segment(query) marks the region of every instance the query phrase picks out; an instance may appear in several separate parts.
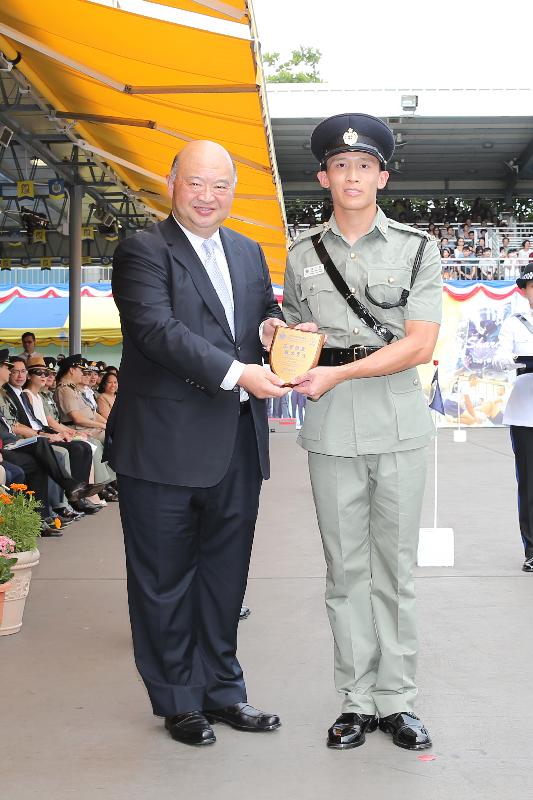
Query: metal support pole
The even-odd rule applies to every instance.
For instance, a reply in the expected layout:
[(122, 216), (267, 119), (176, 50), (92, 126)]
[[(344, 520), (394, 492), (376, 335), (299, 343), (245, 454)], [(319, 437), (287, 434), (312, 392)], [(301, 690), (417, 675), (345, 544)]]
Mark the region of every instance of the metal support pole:
[(82, 262), (82, 200), (84, 192), (82, 184), (74, 184), (69, 186), (70, 203), (69, 216), (69, 355), (81, 353), (81, 284)]

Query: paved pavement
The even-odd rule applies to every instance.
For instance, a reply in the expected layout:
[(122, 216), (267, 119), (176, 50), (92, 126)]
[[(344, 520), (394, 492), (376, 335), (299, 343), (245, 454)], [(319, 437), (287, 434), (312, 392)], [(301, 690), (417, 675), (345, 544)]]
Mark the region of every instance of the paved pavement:
[[(332, 640), (323, 604), (324, 566), (308, 481), (305, 453), (294, 444), (294, 432), (272, 434), (273, 478), (264, 487), (247, 597), (253, 615), (240, 626), (239, 650), (252, 703), (282, 715), (283, 727), (274, 733), (249, 735), (218, 725), (216, 745), (199, 751), (173, 742), (150, 712), (145, 693), (132, 663), (121, 534), (117, 506), (68, 528), (63, 539), (41, 542), (42, 561), (34, 578), (21, 634), (0, 638), (0, 718), (2, 722), (2, 795), (20, 800), (95, 800), (165, 800), (169, 798), (283, 800), (407, 796), (412, 800), (522, 800), (530, 797), (533, 720), (528, 705), (533, 657), (532, 616), (533, 576), (521, 573), (522, 554), (517, 527), (513, 465), (507, 430), (469, 430), (466, 444), (453, 444), (451, 431), (440, 431), (440, 526), (455, 528), (456, 567), (416, 570), (421, 642), (418, 710), (433, 735), (435, 760), (422, 762), (415, 753), (398, 749), (380, 730), (368, 736), (365, 746), (342, 753), (325, 748), (325, 733), (341, 706), (332, 685)], [(430, 471), (422, 525), (432, 525), (432, 480)]]

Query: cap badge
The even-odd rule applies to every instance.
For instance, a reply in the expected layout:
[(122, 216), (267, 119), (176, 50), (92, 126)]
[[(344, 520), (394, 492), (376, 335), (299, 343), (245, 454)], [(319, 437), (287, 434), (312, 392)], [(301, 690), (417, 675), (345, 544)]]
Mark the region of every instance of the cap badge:
[(351, 127), (343, 134), (343, 140), (346, 145), (351, 146), (355, 145), (358, 140), (358, 134)]

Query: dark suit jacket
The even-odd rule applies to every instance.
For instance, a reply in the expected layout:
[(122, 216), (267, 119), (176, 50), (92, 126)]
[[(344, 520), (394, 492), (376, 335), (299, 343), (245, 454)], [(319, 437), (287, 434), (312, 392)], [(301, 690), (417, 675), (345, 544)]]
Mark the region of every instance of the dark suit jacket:
[[(120, 313), (123, 338), (123, 353), (120, 371), (120, 390), (108, 421), (106, 454), (112, 467), (120, 474), (167, 484), (194, 487), (214, 486), (226, 474), (234, 448), (240, 408), (238, 387), (231, 391), (221, 389), (220, 385), (233, 360), (261, 364), (262, 350), (257, 330), (262, 321), (272, 316), (283, 317), (274, 296), (264, 256), (258, 243), (226, 228), (221, 228), (220, 233), (232, 280), (235, 312), (235, 341), (232, 335), (222, 306), (201, 261), (171, 215), (167, 220), (124, 240), (115, 251), (112, 285), (114, 298)], [(269, 475), (267, 414), (265, 401), (250, 397), (262, 473), (265, 478)]]
[[(16, 410), (16, 416), (19, 423), (30, 428), (32, 427), (29, 415), (18, 396), (9, 383), (5, 383), (4, 387), (7, 398), (14, 410)], [(42, 426), (43, 430), (51, 430), (46, 426)]]

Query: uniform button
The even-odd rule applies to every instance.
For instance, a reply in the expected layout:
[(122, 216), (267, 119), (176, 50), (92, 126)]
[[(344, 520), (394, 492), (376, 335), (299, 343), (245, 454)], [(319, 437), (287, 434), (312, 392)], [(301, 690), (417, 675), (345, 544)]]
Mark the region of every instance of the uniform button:
[(350, 258), (353, 259), (355, 259), (356, 258), (356, 254), (353, 252), (350, 253)]
[(240, 351), (241, 350), (241, 346), (237, 346), (237, 351)]
[(353, 329), (353, 333), (356, 334), (360, 333), (359, 332), (359, 327), (358, 329), (357, 327)]
[(389, 284), (390, 283), (394, 283), (395, 282), (395, 278), (392, 276), (391, 275), (388, 279)]
[(416, 387), (419, 383), (419, 380), (416, 378), (414, 380), (413, 378), (413, 383)]
[(356, 288), (355, 287), (351, 287), (350, 290), (351, 294), (355, 295), (356, 291)]
[(315, 289), (315, 285), (313, 284), (311, 284), (309, 288), (311, 291)]

